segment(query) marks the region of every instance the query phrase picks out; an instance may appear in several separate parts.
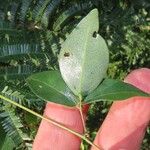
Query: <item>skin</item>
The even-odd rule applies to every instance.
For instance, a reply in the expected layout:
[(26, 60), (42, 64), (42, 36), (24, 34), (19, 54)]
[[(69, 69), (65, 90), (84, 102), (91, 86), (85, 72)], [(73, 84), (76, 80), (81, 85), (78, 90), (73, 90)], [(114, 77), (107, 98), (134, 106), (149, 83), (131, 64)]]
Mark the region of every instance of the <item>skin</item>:
[[(145, 132), (150, 120), (150, 98), (142, 97), (133, 97), (123, 101), (118, 101), (113, 103), (107, 116), (100, 128), (94, 141), (95, 144), (99, 145), (102, 149), (107, 150), (139, 150), (142, 141), (144, 137)], [(37, 134), (34, 141), (33, 146), (33, 150), (79, 150), (80, 148), (81, 139), (70, 133), (43, 120), (42, 120)], [(83, 128), (81, 119), (79, 111), (75, 108), (71, 108), (67, 107), (57, 104), (51, 103), (47, 103), (45, 110), (44, 115), (53, 119), (80, 133), (83, 133)], [(146, 92), (150, 93), (150, 78), (150, 69), (142, 68), (143, 69), (138, 69), (132, 72), (125, 78), (125, 82), (129, 83), (137, 87)], [(85, 118), (89, 106), (85, 106), (83, 110), (84, 116)], [(91, 148), (91, 150), (96, 150), (95, 148)]]

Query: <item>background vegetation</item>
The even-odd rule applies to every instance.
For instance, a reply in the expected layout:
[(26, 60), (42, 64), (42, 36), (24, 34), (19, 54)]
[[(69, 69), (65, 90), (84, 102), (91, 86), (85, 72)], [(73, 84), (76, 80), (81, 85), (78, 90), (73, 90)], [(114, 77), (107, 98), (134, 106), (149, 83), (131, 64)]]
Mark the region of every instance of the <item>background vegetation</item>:
[[(149, 0), (104, 0), (106, 1), (100, 0), (0, 0), (0, 93), (10, 98), (17, 102), (42, 114), (45, 103), (36, 97), (29, 89), (25, 81), (26, 78), (33, 73), (52, 69), (50, 70), (58, 69), (57, 58), (62, 42), (66, 39), (67, 35), (71, 32), (75, 25), (93, 8), (98, 8), (100, 24), (99, 33), (106, 39), (110, 52), (110, 64), (108, 72), (108, 76), (114, 78), (123, 79), (131, 70), (142, 67), (149, 67), (150, 61), (150, 39), (147, 37), (150, 37), (150, 4)], [(16, 150), (31, 149), (33, 139), (37, 131), (40, 120), (37, 118), (3, 101), (0, 101), (0, 149), (5, 150)], [(87, 122), (88, 129), (93, 139), (95, 134), (106, 115), (111, 104), (107, 102), (100, 102), (96, 104), (92, 104)], [(150, 130), (148, 127), (146, 136), (143, 142), (142, 149), (146, 150), (150, 149), (150, 144), (148, 144), (148, 139), (150, 142)], [(87, 143), (82, 143), (82, 149), (84, 150), (88, 149)]]

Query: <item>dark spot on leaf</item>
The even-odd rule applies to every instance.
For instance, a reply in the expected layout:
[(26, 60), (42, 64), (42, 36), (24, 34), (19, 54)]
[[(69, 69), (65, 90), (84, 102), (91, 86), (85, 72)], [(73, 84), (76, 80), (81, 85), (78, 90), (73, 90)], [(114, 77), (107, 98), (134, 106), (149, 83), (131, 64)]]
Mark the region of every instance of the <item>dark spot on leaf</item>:
[(94, 31), (92, 36), (95, 38), (97, 37), (97, 33), (98, 32)]
[(64, 53), (64, 57), (69, 57), (70, 55), (70, 53), (66, 52)]

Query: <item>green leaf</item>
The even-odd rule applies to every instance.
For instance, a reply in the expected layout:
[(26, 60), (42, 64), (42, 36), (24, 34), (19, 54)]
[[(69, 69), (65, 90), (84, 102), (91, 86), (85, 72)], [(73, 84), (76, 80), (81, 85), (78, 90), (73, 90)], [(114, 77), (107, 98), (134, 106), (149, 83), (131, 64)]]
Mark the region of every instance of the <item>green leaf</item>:
[[(13, 150), (15, 147), (15, 145), (12, 139), (7, 135), (5, 138), (5, 143), (4, 141), (3, 145), (0, 146), (2, 146), (1, 149), (2, 150)], [(1, 136), (2, 138), (2, 135)]]
[(11, 104), (4, 102), (3, 101), (3, 105), (0, 108), (0, 117), (2, 121), (1, 122), (3, 129), (12, 140), (16, 147), (20, 146), (21, 143), (23, 143), (25, 144), (21, 146), (23, 146), (30, 141), (31, 143), (31, 140), (28, 135), (23, 131), (24, 127), (22, 123), (21, 118), (16, 114), (15, 109), (15, 107), (13, 110)]
[(125, 83), (121, 81), (110, 79), (105, 79), (96, 89), (85, 98), (84, 102), (86, 103), (90, 103), (98, 101), (109, 101), (122, 100), (135, 96), (143, 96), (150, 97), (150, 94), (148, 94), (133, 86), (129, 84)]
[(45, 71), (45, 72), (34, 74), (27, 79), (27, 81), (30, 87), (35, 94), (39, 97), (45, 100), (46, 101), (50, 101), (52, 102), (61, 104), (69, 106), (75, 106), (76, 104), (75, 96), (72, 94), (70, 90), (65, 83), (61, 76), (60, 72), (58, 71)]
[(79, 96), (80, 95), (84, 96), (95, 89), (99, 84), (105, 76), (109, 61), (109, 55), (107, 46), (103, 38), (97, 33), (99, 28), (98, 13), (97, 9), (94, 9), (84, 18), (81, 21), (73, 31), (68, 37), (66, 41), (62, 44), (62, 48), (60, 52), (59, 60), (59, 64), (61, 73), (64, 80), (75, 95)]
[[(42, 14), (41, 23), (47, 28), (49, 24), (50, 23), (50, 24), (53, 23), (52, 19), (54, 14), (61, 2), (61, 0), (51, 0), (49, 4), (47, 6), (45, 10), (43, 16)], [(52, 21), (49, 22), (50, 19)]]
[[(0, 125), (0, 150), (12, 150), (14, 147), (15, 146), (12, 140), (5, 132), (1, 124)], [(0, 124), (1, 122), (3, 120), (0, 120)]]
[(5, 133), (3, 128), (1, 124), (1, 118), (0, 120), (0, 134), (1, 138), (0, 143), (0, 149), (1, 149), (5, 141), (6, 133)]
[(80, 15), (81, 12), (84, 12), (91, 9), (92, 5), (91, 3), (86, 1), (86, 2), (75, 3), (74, 5), (70, 4), (72, 5), (66, 9), (64, 10), (66, 11), (60, 12), (60, 14), (58, 18), (56, 18), (56, 20), (53, 25), (53, 29), (54, 31), (58, 31), (62, 29), (64, 29), (62, 28), (66, 25), (68, 25), (72, 22), (74, 21), (70, 20), (76, 16), (76, 15)]
[[(19, 65), (17, 66), (1, 67), (0, 70), (0, 81), (6, 79), (4, 80), (19, 79), (24, 79), (24, 78), (29, 76), (30, 75), (34, 72), (37, 72), (37, 67), (35, 70), (35, 66), (29, 65), (31, 66), (27, 65)], [(39, 70), (38, 71), (39, 73)]]
[(26, 16), (30, 5), (32, 1), (33, 0), (27, 0), (29, 1), (23, 0), (22, 1), (22, 3), (20, 8), (20, 12), (19, 19), (20, 23), (25, 23)]

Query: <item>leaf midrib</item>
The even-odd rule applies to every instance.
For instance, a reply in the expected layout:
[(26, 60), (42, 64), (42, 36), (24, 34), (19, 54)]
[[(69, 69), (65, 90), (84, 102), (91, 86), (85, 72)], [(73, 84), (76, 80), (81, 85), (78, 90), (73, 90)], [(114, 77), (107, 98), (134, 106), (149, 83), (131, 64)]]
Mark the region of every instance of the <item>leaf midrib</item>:
[[(80, 76), (80, 92), (82, 91), (82, 87), (83, 77), (83, 69), (85, 65), (85, 60), (87, 59), (83, 59), (81, 66), (82, 72)], [(88, 40), (88, 36), (89, 38), (88, 34), (90, 30), (89, 31), (90, 27), (91, 26), (89, 26), (86, 31), (88, 32), (86, 32), (87, 34), (84, 47), (82, 48), (84, 49), (83, 58), (85, 58), (87, 50), (86, 52), (86, 49), (87, 45), (88, 41), (87, 43)], [(81, 94), (83, 93), (79, 93)]]

